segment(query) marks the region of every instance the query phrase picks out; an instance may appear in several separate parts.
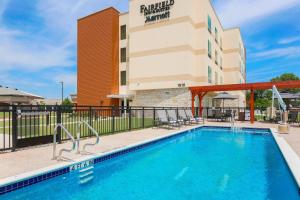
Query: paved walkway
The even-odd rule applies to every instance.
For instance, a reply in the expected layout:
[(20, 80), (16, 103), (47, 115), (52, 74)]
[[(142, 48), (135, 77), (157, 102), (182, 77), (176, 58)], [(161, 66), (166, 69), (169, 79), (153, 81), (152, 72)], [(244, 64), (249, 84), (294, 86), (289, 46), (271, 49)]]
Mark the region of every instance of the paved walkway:
[[(46, 146), (41, 146), (24, 149), (14, 152), (9, 152), (0, 154), (0, 180), (4, 178), (21, 174), (27, 172), (40, 169), (61, 163), (65, 162), (66, 163), (85, 157), (85, 156), (72, 153), (65, 153), (63, 154), (72, 161), (60, 161), (52, 160), (52, 145), (44, 145)], [(170, 134), (178, 130), (176, 129), (172, 130), (162, 129), (154, 129), (150, 128), (150, 129), (139, 130), (130, 132), (126, 132), (113, 135), (105, 136), (101, 137), (100, 144), (96, 146), (87, 148), (90, 153), (101, 153), (106, 152), (123, 147), (127, 146), (154, 138)], [(300, 128), (291, 128), (290, 134), (286, 135), (282, 135), (297, 153), (300, 157)], [(241, 127), (273, 128), (277, 128), (275, 124), (256, 123), (252, 125), (248, 123), (238, 123), (237, 125)], [(206, 122), (206, 125), (221, 126), (229, 126), (229, 123), (210, 122)], [(57, 146), (58, 150), (62, 148), (70, 148), (71, 144), (70, 142), (66, 142)], [(91, 139), (88, 139), (81, 142), (81, 146), (86, 143), (95, 141), (95, 137)], [(187, 126), (180, 129), (183, 130), (191, 128), (191, 126)]]

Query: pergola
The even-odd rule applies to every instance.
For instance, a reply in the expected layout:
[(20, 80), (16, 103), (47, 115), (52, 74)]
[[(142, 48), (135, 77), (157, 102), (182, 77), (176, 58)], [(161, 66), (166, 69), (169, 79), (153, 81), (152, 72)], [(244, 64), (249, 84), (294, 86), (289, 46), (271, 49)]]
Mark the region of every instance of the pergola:
[(249, 105), (250, 103), (250, 117), (251, 123), (254, 123), (255, 119), (254, 112), (254, 101), (255, 103), (254, 96), (254, 91), (257, 90), (263, 90), (272, 89), (273, 85), (274, 85), (279, 89), (289, 89), (300, 88), (300, 81), (286, 81), (282, 82), (269, 82), (251, 83), (237, 84), (221, 85), (203, 86), (189, 87), (190, 92), (191, 90), (192, 98), (192, 107), (193, 113), (195, 108), (194, 101), (195, 103), (195, 97), (198, 96), (199, 98), (199, 112), (201, 117), (203, 109), (202, 105), (202, 101), (205, 95), (209, 92), (231, 91), (241, 91), (250, 90), (251, 92)]

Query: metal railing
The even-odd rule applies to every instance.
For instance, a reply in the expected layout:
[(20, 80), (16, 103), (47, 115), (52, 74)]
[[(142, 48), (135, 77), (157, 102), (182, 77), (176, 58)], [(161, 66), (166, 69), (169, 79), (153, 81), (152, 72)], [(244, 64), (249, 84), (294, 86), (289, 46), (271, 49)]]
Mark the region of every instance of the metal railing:
[[(53, 159), (56, 159), (61, 158), (62, 154), (62, 152), (71, 152), (75, 150), (76, 146), (76, 141), (70, 132), (61, 124), (57, 124), (54, 129), (53, 138)], [(58, 130), (59, 130), (62, 129), (67, 135), (72, 142), (72, 148), (70, 149), (62, 148), (59, 152), (58, 156), (56, 156), (56, 152), (57, 138), (57, 134)]]
[(81, 152), (86, 152), (86, 150), (85, 150), (87, 146), (94, 146), (98, 144), (100, 140), (99, 134), (93, 127), (89, 125), (89, 123), (85, 121), (81, 121), (80, 123), (79, 121), (77, 128), (78, 126), (77, 135), (77, 152), (79, 155), (80, 151), (80, 128), (83, 124), (84, 125), (96, 136), (96, 140), (95, 143), (88, 143), (84, 144), (84, 145)]

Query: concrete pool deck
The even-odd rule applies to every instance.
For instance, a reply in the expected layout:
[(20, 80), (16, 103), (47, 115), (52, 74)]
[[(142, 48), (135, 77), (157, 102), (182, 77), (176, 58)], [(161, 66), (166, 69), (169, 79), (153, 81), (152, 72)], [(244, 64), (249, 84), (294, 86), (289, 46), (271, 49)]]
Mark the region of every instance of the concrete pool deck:
[[(71, 160), (68, 161), (60, 161), (52, 160), (52, 144), (39, 146), (19, 150), (15, 152), (10, 152), (0, 153), (0, 180), (10, 177), (53, 166), (60, 164), (70, 164), (74, 161), (88, 157), (88, 155), (79, 155), (74, 152), (70, 153), (64, 153), (63, 156)], [(179, 130), (183, 131), (192, 128), (192, 126), (185, 126), (180, 129), (171, 129), (173, 130), (152, 128), (121, 133), (100, 137), (100, 144), (86, 149), (91, 153), (103, 153), (145, 141), (159, 137), (169, 135)], [(300, 156), (300, 127), (291, 127), (289, 134), (279, 135), (286, 140), (295, 152)], [(242, 123), (237, 123), (237, 126), (242, 127), (269, 128), (277, 128), (276, 124), (259, 123), (259, 121), (253, 125), (247, 122)], [(206, 122), (205, 125), (212, 126), (229, 126), (229, 123), (215, 122)], [(57, 147), (58, 151), (62, 148), (71, 148), (71, 142), (67, 142), (62, 144), (58, 144)], [(95, 138), (81, 140), (81, 148), (86, 143), (90, 143), (95, 141)]]

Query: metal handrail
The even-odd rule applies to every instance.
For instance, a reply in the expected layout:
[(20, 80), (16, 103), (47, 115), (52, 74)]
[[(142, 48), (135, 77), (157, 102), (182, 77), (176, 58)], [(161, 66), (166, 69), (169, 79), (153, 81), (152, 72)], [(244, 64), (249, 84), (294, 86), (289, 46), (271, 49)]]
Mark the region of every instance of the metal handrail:
[(90, 131), (91, 130), (96, 136), (96, 140), (95, 143), (87, 143), (83, 146), (82, 151), (83, 152), (85, 152), (85, 148), (88, 146), (93, 146), (98, 144), (100, 140), (99, 133), (90, 125), (89, 124), (89, 123), (85, 121), (82, 121), (78, 123), (77, 130), (77, 153), (80, 153), (79, 147), (80, 139), (80, 129), (81, 125), (86, 125)]
[[(76, 141), (72, 135), (63, 125), (59, 123), (59, 124), (56, 125), (54, 129), (53, 140), (53, 159), (55, 159), (59, 157), (61, 157), (63, 151), (64, 152), (69, 152), (73, 151), (76, 147)], [(72, 149), (66, 149), (64, 148), (59, 151), (59, 155), (57, 157), (56, 154), (56, 142), (57, 130), (59, 127), (64, 131), (71, 140), (73, 144)]]

